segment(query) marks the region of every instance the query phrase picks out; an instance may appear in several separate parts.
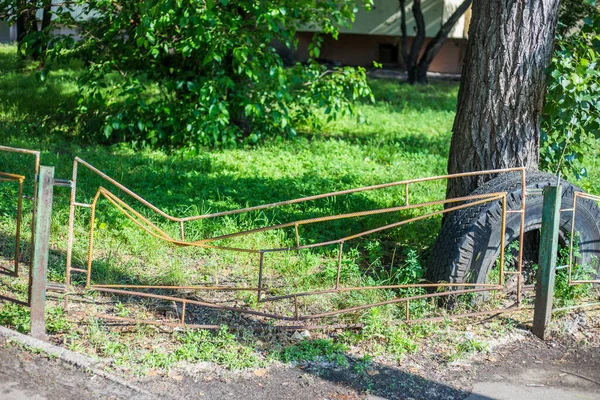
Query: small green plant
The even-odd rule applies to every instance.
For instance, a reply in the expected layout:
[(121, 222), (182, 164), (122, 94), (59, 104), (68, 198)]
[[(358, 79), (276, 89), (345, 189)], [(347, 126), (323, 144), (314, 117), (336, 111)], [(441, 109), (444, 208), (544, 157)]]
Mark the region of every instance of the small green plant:
[(66, 318), (65, 312), (62, 307), (51, 307), (46, 310), (46, 329), (48, 334), (58, 334), (67, 333), (71, 331), (74, 327), (73, 323)]
[(280, 353), (280, 359), (286, 363), (295, 362), (320, 361), (327, 361), (332, 362), (341, 366), (348, 366), (348, 360), (344, 353), (347, 349), (343, 344), (337, 343), (330, 339), (315, 339), (302, 341), (297, 344), (284, 348)]
[(130, 314), (130, 310), (122, 303), (120, 302), (115, 305), (115, 312), (117, 316), (124, 317), (128, 317)]
[(354, 362), (352, 368), (354, 372), (362, 376), (364, 376), (367, 372), (371, 368), (373, 363), (373, 359), (372, 356), (368, 355), (364, 355), (364, 356), (360, 358)]
[[(592, 297), (594, 293), (594, 286), (591, 284), (569, 284), (569, 270), (566, 268), (557, 269), (555, 280), (554, 303), (555, 307), (560, 307), (572, 305), (581, 300)], [(592, 260), (591, 264), (578, 264), (576, 261), (582, 257), (579, 248), (579, 237), (577, 234), (573, 240), (572, 256), (573, 264), (571, 267), (571, 280), (589, 280), (594, 278), (597, 273), (597, 259)], [(571, 250), (569, 246), (560, 246), (557, 263), (560, 266), (568, 265), (571, 258)]]
[(13, 328), (22, 333), (28, 333), (30, 329), (30, 316), (29, 309), (14, 303), (5, 303), (0, 309), (0, 325), (7, 326)]
[(474, 338), (466, 338), (460, 342), (456, 346), (456, 352), (450, 355), (448, 358), (450, 362), (459, 360), (468, 356), (474, 353), (486, 351), (487, 347), (487, 343), (478, 340)]

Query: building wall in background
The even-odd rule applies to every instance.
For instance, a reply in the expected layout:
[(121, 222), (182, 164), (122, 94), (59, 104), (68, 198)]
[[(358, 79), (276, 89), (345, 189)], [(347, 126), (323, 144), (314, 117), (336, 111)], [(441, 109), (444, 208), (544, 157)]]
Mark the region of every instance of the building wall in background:
[[(350, 28), (341, 28), (341, 33), (350, 33), (360, 35), (401, 36), (400, 24), (401, 16), (398, 0), (374, 0), (374, 6), (371, 11), (367, 11), (361, 8), (356, 15), (355, 21)], [(426, 27), (426, 37), (433, 37), (456, 9), (461, 4), (463, 0), (422, 0), (422, 9), (424, 16)], [(412, 11), (412, 1), (406, 0), (406, 20), (408, 36), (414, 36), (416, 29), (416, 25)], [(465, 33), (466, 20), (464, 14), (449, 35), (452, 38), (465, 38)], [(319, 26), (307, 26), (301, 31), (310, 32), (315, 32), (320, 31)]]
[[(354, 23), (351, 28), (343, 28), (337, 41), (329, 37), (324, 38), (319, 60), (341, 65), (372, 66), (374, 61), (381, 63), (386, 67), (404, 67), (399, 45), (401, 36), (400, 22), (401, 16), (398, 0), (375, 0), (373, 9), (368, 12), (363, 9), (358, 12)], [(431, 66), (430, 71), (457, 74), (461, 73), (470, 21), (470, 8), (458, 21)], [(426, 25), (426, 37), (424, 47), (464, 0), (422, 0), (422, 8)], [(308, 57), (307, 47), (318, 28), (314, 27), (303, 30), (298, 34), (299, 46), (296, 52), (286, 52), (287, 61), (306, 61)], [(406, 0), (406, 17), (408, 41), (410, 47), (416, 30), (416, 25), (412, 11), (412, 1)]]
[[(336, 64), (372, 67), (374, 61), (381, 62), (385, 67), (398, 68), (404, 68), (399, 47), (399, 38), (381, 35), (340, 34), (337, 41), (329, 37), (324, 39), (319, 60)], [(467, 41), (463, 39), (448, 39), (432, 63), (430, 71), (436, 72), (457, 74), (461, 73)], [(298, 33), (298, 51), (293, 54), (293, 61), (305, 62), (308, 58), (308, 45), (312, 39), (313, 33), (309, 32)], [(396, 48), (396, 53), (390, 52), (390, 48)], [(425, 46), (431, 39), (425, 38)], [(408, 38), (410, 47), (413, 38)], [(385, 59), (391, 55), (396, 56), (391, 59)]]

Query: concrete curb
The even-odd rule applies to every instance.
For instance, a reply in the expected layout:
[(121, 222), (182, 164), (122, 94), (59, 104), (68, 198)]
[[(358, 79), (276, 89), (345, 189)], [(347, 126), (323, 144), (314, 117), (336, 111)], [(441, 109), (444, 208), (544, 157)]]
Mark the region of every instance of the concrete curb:
[(85, 371), (101, 377), (134, 391), (151, 399), (155, 399), (159, 397), (123, 379), (113, 375), (103, 370), (98, 367), (99, 362), (88, 357), (69, 350), (12, 330), (0, 325), (0, 337), (4, 338), (8, 341), (41, 351), (52, 357), (56, 357), (65, 362), (82, 369)]

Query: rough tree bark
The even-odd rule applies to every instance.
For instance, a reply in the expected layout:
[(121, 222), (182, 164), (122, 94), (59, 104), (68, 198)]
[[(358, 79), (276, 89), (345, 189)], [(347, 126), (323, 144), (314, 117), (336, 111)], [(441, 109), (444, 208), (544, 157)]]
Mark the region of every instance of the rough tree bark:
[(427, 72), (433, 60), (443, 45), (453, 27), (471, 4), (473, 0), (464, 0), (451, 16), (442, 26), (434, 38), (428, 44), (420, 57), (426, 33), (426, 27), (421, 5), (421, 0), (413, 0), (412, 12), (416, 25), (415, 37), (410, 48), (410, 53), (408, 50), (406, 20), (406, 12), (405, 8), (406, 0), (399, 0), (401, 29), (401, 53), (408, 77), (408, 82), (412, 84), (419, 83), (423, 84), (427, 82)]
[[(461, 80), (448, 164), (448, 172), (453, 173), (523, 166), (534, 169), (538, 167), (540, 130), (539, 117), (542, 110), (545, 88), (545, 70), (550, 60), (558, 13), (559, 0), (489, 0), (474, 2), (467, 49)], [(475, 178), (455, 179), (448, 181), (447, 198), (466, 195), (492, 177), (482, 176)]]

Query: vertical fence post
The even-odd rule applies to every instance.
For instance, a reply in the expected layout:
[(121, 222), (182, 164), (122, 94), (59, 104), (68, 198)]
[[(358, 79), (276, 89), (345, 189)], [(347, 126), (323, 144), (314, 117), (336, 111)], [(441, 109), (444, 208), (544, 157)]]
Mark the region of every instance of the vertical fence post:
[(31, 270), (29, 290), (30, 294), (31, 336), (41, 339), (45, 339), (46, 335), (45, 324), (45, 305), (46, 299), (47, 269), (49, 254), (49, 240), (52, 208), (53, 196), (54, 167), (41, 166), (39, 173), (38, 192), (35, 219), (35, 237)]
[(562, 188), (559, 184), (558, 186), (546, 186), (543, 191), (543, 203), (542, 220), (539, 257), (539, 266), (536, 287), (536, 297), (532, 332), (541, 339), (545, 339), (546, 328), (551, 319), (553, 298), (555, 281), (560, 215)]

